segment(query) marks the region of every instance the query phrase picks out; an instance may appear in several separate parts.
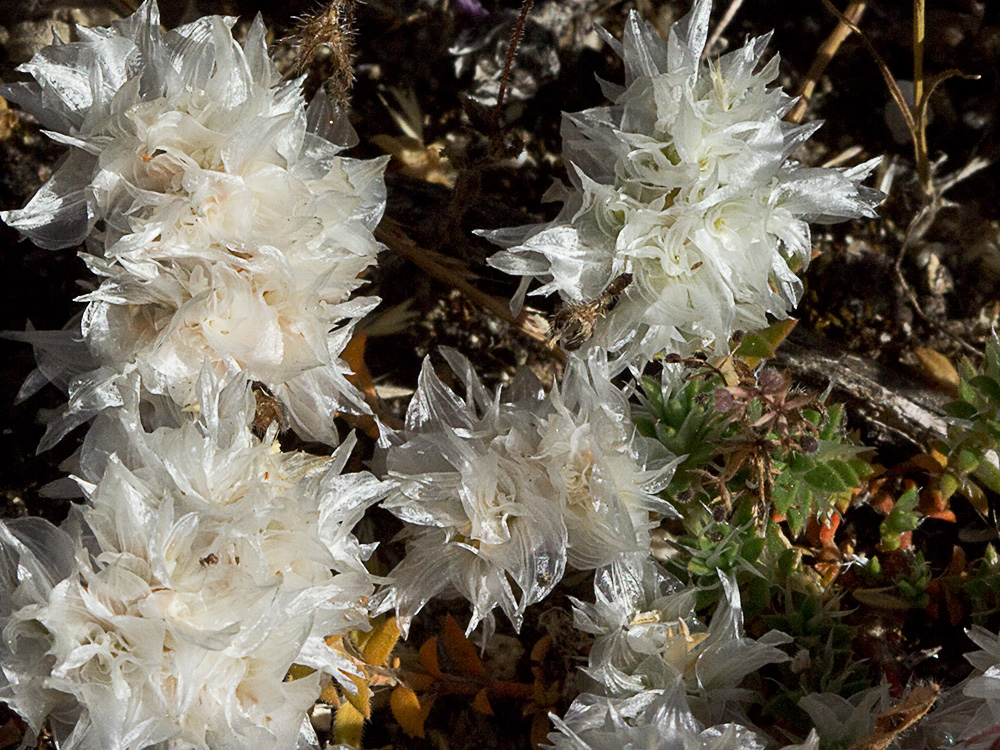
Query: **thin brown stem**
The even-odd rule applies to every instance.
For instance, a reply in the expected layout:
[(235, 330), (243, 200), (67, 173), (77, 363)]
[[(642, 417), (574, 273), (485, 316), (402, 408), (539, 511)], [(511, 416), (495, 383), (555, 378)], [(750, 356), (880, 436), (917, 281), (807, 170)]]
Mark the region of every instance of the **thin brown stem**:
[(497, 98), (497, 103), (494, 112), (494, 126), (496, 134), (501, 131), (502, 119), (502, 110), (512, 68), (517, 49), (523, 36), (524, 28), (528, 15), (533, 5), (534, 0), (524, 0), (518, 17), (513, 28), (506, 56), (504, 68), (502, 72)]
[(735, 16), (744, 0), (731, 0), (730, 4), (722, 18), (714, 30), (705, 46), (702, 56), (703, 60), (707, 58), (712, 54), (716, 45)]
[(799, 99), (784, 119), (789, 122), (799, 123), (804, 116), (818, 81), (836, 54), (842, 44), (849, 36), (860, 21), (866, 6), (866, 0), (856, 0), (849, 4), (838, 24), (819, 48), (799, 92)]
[(376, 238), (412, 262), (432, 277), (453, 287), (475, 304), (490, 313), (504, 320), (520, 332), (543, 346), (554, 357), (560, 361), (565, 361), (565, 354), (559, 349), (552, 347), (546, 331), (537, 321), (535, 317), (523, 311), (516, 317), (512, 315), (507, 301), (493, 296), (479, 290), (461, 275), (437, 259), (439, 255), (423, 248), (410, 238), (399, 224), (390, 218), (384, 218), (375, 233)]

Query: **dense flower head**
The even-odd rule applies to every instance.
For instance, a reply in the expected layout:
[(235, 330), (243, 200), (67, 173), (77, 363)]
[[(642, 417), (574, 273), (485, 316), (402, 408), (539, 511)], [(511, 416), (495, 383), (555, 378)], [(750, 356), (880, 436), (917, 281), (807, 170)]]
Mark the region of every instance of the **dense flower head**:
[[(324, 674), (350, 684), (351, 663), (326, 646), (325, 638), (368, 626), (366, 598), (374, 588), (362, 561), (371, 552), (350, 533), (367, 508), (383, 495), (382, 484), (369, 474), (341, 474), (354, 442), (346, 442), (331, 459), (278, 451), (272, 429), (262, 442), (248, 430), (253, 411), (246, 381), (235, 381), (220, 391), (205, 370), (200, 417), (169, 425), (173, 405), (168, 403), (154, 417), (161, 426), (147, 431), (140, 423), (137, 394), (125, 395), (126, 406), (100, 417), (83, 448), (80, 484), (92, 504), (60, 530), (42, 521), (11, 522), (0, 529), (0, 584), (3, 588), (0, 697), (18, 711), (36, 732), (48, 717), (63, 748), (140, 748), (163, 742), (178, 748), (292, 748)], [(305, 668), (288, 678), (293, 664)]]
[[(380, 249), (372, 234), (384, 207), (383, 160), (355, 161), (338, 155), (354, 136), (345, 118), (320, 97), (306, 108), (299, 81), (283, 81), (268, 57), (263, 22), (254, 20), (241, 47), (230, 34), (235, 19), (211, 16), (163, 33), (154, 1), (148, 0), (134, 15), (107, 28), (80, 30), (80, 41), (47, 46), (23, 68), (37, 83), (8, 85), (3, 92), (38, 118), (52, 138), (70, 147), (66, 160), (23, 210), (4, 212), (3, 219), (45, 248), (66, 247), (88, 241), (84, 258), (102, 283), (80, 299), (89, 303), (75, 336), (83, 338), (95, 365), (69, 374), (79, 390), (110, 393), (109, 383), (129, 372), (138, 371), (148, 392), (169, 395), (183, 405), (194, 403), (199, 371), (207, 358), (221, 379), (239, 371), (268, 386), (287, 409), (293, 427), (305, 437), (335, 444), (334, 410), (365, 411), (363, 401), (345, 378), (347, 367), (339, 358), (354, 323), (378, 302), (372, 297), (349, 298)], [(56, 429), (63, 432), (114, 402), (90, 402), (71, 393), (68, 422)]]
[(458, 592), (474, 605), (470, 630), (483, 620), (492, 625), (491, 611), (498, 606), (518, 628), (527, 606), (544, 598), (561, 578), (567, 563), (578, 569), (593, 569), (625, 554), (648, 553), (650, 525), (674, 510), (655, 494), (669, 481), (674, 462), (657, 443), (638, 436), (630, 421), (627, 401), (608, 380), (607, 364), (595, 355), (588, 361), (571, 358), (563, 383), (547, 393), (528, 369), (521, 369), (509, 386), (491, 394), (481, 384), (468, 361), (453, 351), (443, 352), (467, 388), (464, 400), (441, 382), (426, 360), (402, 431), (394, 435), (386, 460), (390, 480), (396, 484), (383, 505), (407, 523), (407, 556), (393, 572), (384, 607), (394, 607), (404, 627), (433, 595)]
[(563, 140), (571, 187), (557, 186), (549, 194), (565, 204), (552, 223), (486, 233), (505, 249), (489, 259), (495, 267), (524, 278), (514, 304), (519, 307), (531, 279), (545, 281), (533, 294), (558, 292), (565, 305), (597, 303), (622, 276), (631, 280), (611, 310), (597, 320), (591, 344), (619, 354), (625, 363), (642, 363), (663, 352), (687, 354), (706, 346), (724, 353), (733, 331), (763, 328), (769, 316), (785, 317), (801, 296), (801, 284), (790, 266), (809, 263), (811, 251), (808, 222), (871, 216), (881, 194), (858, 185), (879, 160), (848, 169), (805, 168), (789, 158), (819, 125), (795, 126), (781, 121), (792, 100), (779, 89), (767, 87), (777, 76), (778, 57), (760, 66), (767, 38), (759, 38), (715, 61), (700, 62), (707, 35), (711, 0), (697, 0), (689, 16), (672, 27), (666, 43), (632, 11), (621, 44), (609, 39), (625, 62), (626, 87), (604, 86), (613, 105), (564, 116)]
[[(687, 750), (763, 750), (770, 745), (769, 739), (746, 727), (733, 722), (706, 726), (695, 719), (688, 706), (682, 682), (678, 680), (663, 689), (650, 690), (634, 697), (615, 699), (587, 694), (580, 695), (563, 718), (551, 717), (558, 731), (548, 736), (553, 750), (664, 750), (676, 748)], [(812, 733), (803, 745), (787, 747), (783, 750), (817, 750), (818, 738)]]
[(788, 641), (787, 635), (774, 630), (757, 641), (743, 634), (740, 594), (734, 580), (720, 576), (724, 597), (707, 628), (695, 617), (695, 589), (685, 588), (648, 556), (627, 558), (597, 571), (593, 604), (573, 599), (575, 626), (596, 636), (585, 672), (599, 684), (602, 693), (614, 698), (638, 696), (652, 690), (665, 690), (678, 679), (686, 686), (695, 714), (700, 720), (714, 722), (739, 714), (739, 705), (749, 699), (752, 693), (738, 687), (745, 677), (765, 665), (789, 659), (777, 646)]

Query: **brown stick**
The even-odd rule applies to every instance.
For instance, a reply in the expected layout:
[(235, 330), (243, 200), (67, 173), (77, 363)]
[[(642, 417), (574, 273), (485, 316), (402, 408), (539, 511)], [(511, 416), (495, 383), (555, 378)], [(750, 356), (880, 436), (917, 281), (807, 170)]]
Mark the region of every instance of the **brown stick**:
[(789, 122), (798, 124), (802, 120), (819, 79), (835, 56), (841, 45), (852, 33), (852, 25), (857, 26), (864, 12), (866, 5), (866, 0), (855, 0), (848, 5), (843, 15), (850, 23), (839, 20), (837, 25), (818, 50), (799, 92), (799, 99), (784, 119)]
[(384, 218), (374, 234), (378, 239), (425, 271), (430, 276), (455, 288), (471, 301), (483, 309), (504, 320), (525, 335), (541, 344), (557, 358), (564, 362), (565, 356), (561, 350), (552, 347), (546, 332), (535, 324), (532, 316), (523, 311), (516, 317), (511, 314), (508, 302), (481, 291), (471, 284), (460, 275), (437, 260), (435, 254), (421, 247), (405, 233), (398, 223), (389, 218)]

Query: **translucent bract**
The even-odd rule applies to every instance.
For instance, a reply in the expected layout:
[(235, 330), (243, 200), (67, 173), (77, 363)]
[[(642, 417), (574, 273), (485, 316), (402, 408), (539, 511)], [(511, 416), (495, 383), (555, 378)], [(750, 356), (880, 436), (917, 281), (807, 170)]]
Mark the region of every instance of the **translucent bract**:
[(630, 12), (621, 44), (604, 35), (625, 61), (625, 87), (604, 85), (612, 105), (563, 116), (563, 148), (571, 185), (556, 185), (548, 195), (564, 204), (552, 223), (484, 233), (505, 249), (490, 258), (491, 265), (524, 278), (513, 308), (519, 309), (531, 279), (544, 282), (533, 294), (558, 293), (567, 306), (597, 302), (617, 278), (630, 273), (632, 279), (612, 310), (598, 319), (590, 344), (616, 354), (623, 363), (639, 365), (662, 353), (689, 354), (706, 346), (725, 354), (733, 331), (763, 329), (771, 315), (782, 319), (801, 296), (802, 285), (791, 268), (808, 264), (811, 253), (809, 221), (829, 222), (871, 215), (882, 194), (859, 185), (879, 160), (848, 169), (805, 168), (789, 157), (820, 125), (795, 126), (781, 120), (793, 101), (779, 89), (767, 87), (777, 77), (778, 57), (760, 65), (768, 38), (759, 38), (715, 61), (700, 62), (708, 31), (710, 0), (697, 0), (690, 14), (672, 27), (665, 43), (635, 11)]

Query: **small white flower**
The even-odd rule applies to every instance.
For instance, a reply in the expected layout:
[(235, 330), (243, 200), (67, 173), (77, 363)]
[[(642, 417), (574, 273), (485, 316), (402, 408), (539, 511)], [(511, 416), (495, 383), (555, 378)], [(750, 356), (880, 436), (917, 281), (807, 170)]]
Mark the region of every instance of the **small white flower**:
[[(705, 726), (695, 719), (688, 707), (682, 682), (678, 680), (663, 689), (651, 690), (629, 698), (614, 699), (587, 694), (580, 695), (562, 719), (551, 716), (558, 732), (548, 735), (554, 750), (645, 750), (675, 748), (696, 750), (763, 750), (771, 744), (767, 738), (738, 723), (730, 723)], [(802, 745), (785, 747), (784, 750), (818, 750), (818, 739), (813, 732)]]
[(707, 35), (710, 0), (697, 0), (689, 16), (672, 27), (666, 43), (631, 11), (622, 44), (608, 39), (625, 61), (626, 88), (606, 86), (613, 105), (564, 116), (563, 137), (571, 187), (556, 187), (549, 195), (565, 203), (558, 217), (549, 224), (485, 233), (505, 249), (489, 259), (496, 268), (525, 277), (513, 305), (519, 307), (531, 278), (546, 282), (533, 294), (558, 292), (565, 304), (578, 305), (598, 301), (617, 277), (631, 273), (630, 283), (612, 310), (598, 320), (591, 343), (638, 365), (663, 352), (687, 354), (706, 346), (723, 353), (734, 330), (763, 328), (771, 315), (782, 319), (801, 296), (801, 283), (789, 266), (794, 261), (804, 266), (811, 260), (809, 222), (871, 216), (881, 194), (858, 185), (879, 160), (848, 169), (806, 169), (788, 157), (819, 125), (794, 126), (781, 121), (792, 102), (780, 89), (767, 87), (777, 77), (777, 57), (758, 70), (768, 38), (759, 38), (714, 62), (700, 62)]
[(382, 505), (407, 523), (407, 555), (392, 573), (392, 587), (385, 595), (384, 608), (394, 607), (404, 632), (413, 616), (434, 596), (442, 593), (462, 595), (474, 605), (469, 631), (484, 620), (492, 628), (492, 610), (499, 606), (518, 629), (528, 606), (544, 598), (562, 577), (566, 562), (566, 528), (559, 505), (546, 494), (549, 487), (544, 468), (532, 457), (538, 445), (538, 422), (552, 412), (540, 383), (526, 370), (522, 370), (509, 388), (490, 395), (461, 356), (446, 350), (445, 355), (457, 373), (466, 375), (468, 398), (461, 399), (437, 378), (427, 359), (424, 363), (416, 392), (407, 411), (405, 428), (387, 455), (388, 478), (397, 484)]
[[(67, 247), (88, 240), (84, 258), (103, 283), (80, 300), (89, 303), (79, 329), (65, 335), (84, 338), (86, 351), (51, 377), (75, 382), (66, 414), (46, 438), (45, 446), (114, 402), (114, 382), (137, 370), (148, 392), (169, 395), (182, 405), (194, 404), (201, 365), (208, 358), (220, 380), (239, 372), (267, 385), (287, 410), (293, 427), (305, 438), (337, 444), (334, 411), (365, 412), (364, 401), (344, 377), (350, 372), (339, 358), (356, 321), (378, 302), (369, 296), (348, 300), (380, 249), (372, 234), (385, 206), (384, 160), (356, 161), (339, 156), (353, 132), (322, 97), (305, 107), (299, 81), (283, 81), (267, 55), (264, 24), (256, 18), (242, 47), (231, 38), (232, 18), (208, 17), (163, 34), (154, 1), (147, 0), (136, 14), (105, 29), (80, 29), (81, 41), (47, 47), (23, 67), (38, 83), (6, 86), (5, 95), (23, 106), (49, 128), (49, 136), (71, 148), (66, 160), (24, 209), (3, 213), (3, 219), (45, 248)], [(51, 352), (68, 343), (30, 335), (26, 337)]]
[(396, 485), (383, 506), (407, 523), (407, 555), (392, 573), (392, 587), (383, 593), (383, 609), (395, 608), (403, 627), (434, 595), (459, 593), (474, 605), (469, 630), (484, 620), (492, 627), (490, 611), (499, 606), (518, 629), (527, 606), (544, 598), (561, 578), (566, 565), (585, 570), (608, 564), (626, 554), (648, 553), (651, 526), (674, 510), (655, 494), (669, 482), (675, 462), (657, 442), (640, 437), (631, 422), (627, 399), (610, 381), (606, 362), (595, 355), (587, 362), (571, 357), (562, 383), (546, 394), (535, 377), (524, 368), (507, 388), (490, 395), (480, 383), (468, 361), (450, 350), (443, 354), (466, 385), (468, 395), (464, 400), (442, 384), (426, 360), (403, 429), (386, 455), (389, 475)]
[(677, 678), (685, 682), (695, 715), (702, 721), (715, 722), (739, 715), (739, 705), (751, 699), (752, 692), (738, 688), (745, 677), (765, 665), (789, 659), (777, 646), (790, 639), (776, 630), (755, 641), (743, 634), (741, 600), (734, 580), (720, 576), (724, 597), (707, 628), (694, 616), (695, 590), (685, 588), (647, 556), (627, 559), (597, 571), (594, 604), (573, 600), (576, 627), (598, 636), (590, 652), (589, 667), (584, 670), (611, 697), (622, 698), (668, 688)]
[[(36, 730), (50, 716), (62, 747), (101, 748), (145, 747), (162, 742), (189, 748), (292, 748), (323, 673), (350, 684), (351, 663), (326, 646), (325, 638), (368, 626), (366, 599), (374, 588), (362, 562), (372, 549), (359, 544), (350, 532), (366, 509), (384, 494), (383, 485), (369, 474), (341, 474), (354, 441), (347, 441), (332, 458), (279, 452), (272, 429), (262, 442), (248, 430), (254, 404), (245, 381), (235, 381), (221, 391), (205, 370), (198, 421), (187, 418), (168, 400), (144, 405), (144, 418), (160, 425), (149, 432), (140, 425), (138, 388), (124, 395), (125, 406), (99, 417), (82, 450), (80, 483), (92, 506), (82, 512), (88, 530), (82, 536), (76, 520), (63, 532), (41, 521), (0, 528), (0, 547), (6, 567), (0, 578), (4, 602), (0, 658), (5, 676), (0, 693)], [(286, 680), (293, 663), (317, 670), (308, 676)]]
[(578, 570), (594, 569), (610, 564), (626, 553), (649, 553), (650, 529), (664, 517), (677, 515), (672, 506), (657, 495), (669, 484), (676, 463), (659, 442), (647, 439), (638, 434), (631, 420), (631, 410), (626, 395), (611, 382), (607, 361), (599, 352), (592, 352), (586, 361), (577, 357), (569, 358), (563, 379), (548, 396), (553, 410), (540, 426), (540, 440), (536, 453), (562, 506), (568, 537), (568, 564)]
[(975, 626), (965, 632), (980, 649), (964, 655), (974, 668), (973, 673), (962, 682), (942, 694), (931, 713), (916, 726), (915, 733), (903, 745), (906, 750), (921, 748), (960, 748), (964, 750), (988, 750), (995, 743), (1000, 722), (1000, 637), (980, 626)]

